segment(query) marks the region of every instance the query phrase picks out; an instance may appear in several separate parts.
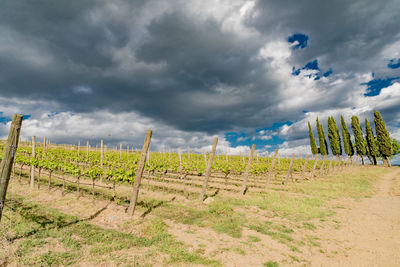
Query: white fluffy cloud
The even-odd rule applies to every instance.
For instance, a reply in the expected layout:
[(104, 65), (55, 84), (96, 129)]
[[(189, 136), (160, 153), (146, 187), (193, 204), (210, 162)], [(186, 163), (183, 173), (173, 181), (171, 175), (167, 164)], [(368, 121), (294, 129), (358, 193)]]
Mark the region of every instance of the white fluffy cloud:
[[(278, 1), (218, 0), (205, 3), (198, 1), (129, 1), (115, 0), (94, 2), (81, 0), (75, 4), (21, 1), (5, 0), (0, 11), (0, 69), (0, 110), (2, 117), (10, 118), (14, 112), (32, 116), (24, 122), (23, 137), (46, 135), (56, 142), (72, 142), (104, 139), (112, 145), (123, 143), (137, 146), (141, 144), (146, 129), (151, 128), (154, 132), (152, 149), (184, 148), (200, 152), (211, 147), (213, 135), (220, 137), (219, 148), (221, 153), (249, 153), (249, 146), (233, 147), (224, 137), (225, 132), (247, 133), (236, 141), (272, 141), (257, 152), (275, 149), (273, 141), (277, 136), (285, 141), (280, 147), (284, 154), (295, 150), (304, 151), (307, 146), (307, 121), (314, 123), (317, 115), (324, 124), (329, 116), (339, 117), (342, 113), (348, 122), (352, 114), (372, 119), (371, 112), (375, 108), (381, 111), (394, 137), (399, 137), (399, 118), (400, 86), (398, 81), (385, 88), (377, 96), (365, 97), (367, 86), (362, 84), (373, 80), (400, 76), (399, 70), (386, 67), (390, 59), (400, 58), (399, 4), (394, 0), (383, 1), (357, 0), (344, 3), (336, 1), (324, 2), (313, 0), (286, 5)], [(308, 35), (308, 46), (295, 49), (299, 42), (289, 43), (287, 38), (296, 32)], [(275, 130), (255, 131), (288, 121), (292, 121)], [(308, 63), (318, 59), (318, 70), (302, 68)], [(7, 125), (0, 123), (0, 134), (5, 137)], [(292, 67), (302, 72), (293, 76)], [(325, 76), (321, 74), (331, 69), (333, 74)]]

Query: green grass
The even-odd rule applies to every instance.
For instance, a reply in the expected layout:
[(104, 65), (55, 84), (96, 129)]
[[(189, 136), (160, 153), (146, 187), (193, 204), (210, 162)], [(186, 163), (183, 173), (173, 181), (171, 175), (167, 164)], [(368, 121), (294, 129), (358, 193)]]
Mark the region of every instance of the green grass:
[(292, 192), (300, 193), (314, 196), (314, 197), (326, 200), (342, 197), (347, 197), (357, 199), (365, 197), (370, 197), (374, 192), (373, 186), (380, 176), (388, 172), (388, 169), (374, 168), (366, 168), (358, 170), (356, 173), (348, 174), (342, 174), (329, 177), (322, 180), (318, 179), (308, 183), (294, 184), (288, 189)]
[(232, 205), (245, 207), (255, 206), (263, 210), (270, 211), (279, 216), (292, 218), (298, 220), (307, 220), (315, 218), (323, 218), (331, 215), (334, 213), (325, 205), (325, 201), (323, 199), (311, 196), (309, 197), (305, 197), (293, 196), (276, 192), (271, 192), (267, 194), (252, 195), (241, 199), (232, 199), (228, 200)]
[(250, 242), (259, 242), (262, 240), (258, 237), (254, 236), (248, 236), (249, 243)]
[(290, 249), (292, 251), (300, 251), (298, 247), (297, 246), (299, 243), (290, 235), (294, 232), (293, 230), (288, 228), (284, 225), (274, 224), (269, 221), (263, 222), (265, 223), (257, 222), (253, 223), (248, 226), (249, 229), (256, 231), (262, 234), (267, 235), (271, 237), (281, 243), (287, 245)]
[[(217, 266), (221, 264), (217, 261), (208, 259), (202, 255), (189, 252), (184, 244), (176, 241), (174, 237), (168, 233), (166, 224), (160, 218), (148, 221), (144, 230), (144, 236), (137, 236), (112, 230), (104, 229), (81, 220), (74, 216), (67, 215), (54, 209), (50, 209), (34, 203), (25, 202), (21, 197), (14, 197), (12, 209), (5, 209), (5, 217), (12, 220), (11, 225), (3, 220), (0, 234), (13, 242), (12, 244), (15, 248), (14, 260), (20, 264), (31, 266), (66, 266), (75, 264), (83, 260), (98, 264), (115, 260), (120, 264), (129, 264), (136, 253), (128, 252), (130, 250), (136, 251), (147, 248), (151, 251), (168, 255), (167, 260), (169, 264), (185, 263), (209, 265)], [(130, 257), (117, 257), (121, 253), (127, 253)]]
[(265, 263), (264, 262), (263, 266), (268, 267), (278, 267), (279, 265), (277, 262), (273, 261), (269, 261)]
[(210, 265), (218, 266), (221, 264), (217, 261), (207, 259), (199, 254), (190, 253), (185, 249), (185, 245), (181, 242), (176, 241), (172, 235), (167, 232), (167, 226), (163, 220), (159, 218), (154, 218), (147, 226), (143, 232), (153, 237), (153, 241), (157, 244), (156, 250), (170, 255), (170, 259), (168, 263), (172, 264), (181, 262), (197, 264)]
[(241, 238), (243, 226), (247, 221), (244, 215), (233, 211), (233, 207), (227, 202), (216, 200), (206, 207), (198, 205), (194, 207), (173, 203), (169, 203), (154, 211), (154, 214), (162, 218), (172, 220), (179, 223), (190, 225), (196, 225), (202, 227), (210, 227), (218, 233), (224, 233), (236, 238)]
[(230, 198), (221, 198), (222, 201), (228, 202), (232, 205), (247, 208), (254, 206), (262, 210), (269, 211), (278, 216), (285, 217), (299, 221), (307, 221), (315, 218), (324, 220), (334, 214), (334, 212), (328, 202), (333, 199), (344, 197), (348, 197), (356, 199), (364, 197), (369, 197), (375, 192), (373, 186), (381, 175), (388, 171), (384, 169), (369, 169), (363, 169), (351, 174), (340, 174), (333, 176), (298, 183), (290, 183), (285, 190), (290, 193), (296, 193), (295, 195), (273, 190), (267, 193), (249, 193), (246, 197)]
[(313, 224), (308, 222), (304, 222), (303, 225), (305, 229), (310, 230), (315, 230), (316, 228), (317, 227)]

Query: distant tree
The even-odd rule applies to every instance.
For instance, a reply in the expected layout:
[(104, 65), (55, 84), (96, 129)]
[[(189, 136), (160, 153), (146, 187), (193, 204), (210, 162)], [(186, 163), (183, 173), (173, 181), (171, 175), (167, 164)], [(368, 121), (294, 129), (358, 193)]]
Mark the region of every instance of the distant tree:
[(311, 151), (314, 156), (317, 154), (318, 154), (318, 148), (316, 144), (316, 143), (312, 130), (310, 123), (311, 122), (308, 122), (309, 134), (310, 141)]
[(335, 119), (332, 117), (328, 117), (328, 138), (330, 142), (330, 146), (331, 148), (332, 154), (337, 156), (338, 157), (342, 154), (341, 141), (339, 132)]
[(377, 161), (376, 159), (379, 155), (379, 149), (377, 145), (376, 144), (374, 134), (369, 122), (368, 119), (365, 119), (366, 136), (366, 140), (368, 152), (368, 154), (372, 157), (374, 166), (375, 165), (377, 165)]
[(362, 163), (364, 166), (364, 158), (363, 158), (366, 154), (366, 147), (365, 140), (363, 137), (363, 135), (361, 127), (359, 123), (359, 120), (357, 116), (352, 116), (352, 118), (351, 127), (352, 127), (355, 139), (355, 145), (357, 153), (361, 158), (362, 159)]
[(393, 156), (399, 154), (400, 152), (400, 145), (398, 141), (399, 140), (397, 140), (393, 138), (392, 139), (392, 154)]
[(379, 149), (385, 165), (390, 166), (390, 162), (389, 158), (392, 154), (392, 141), (390, 138), (389, 133), (386, 128), (385, 123), (382, 118), (380, 113), (376, 110), (374, 110), (374, 118), (375, 128)]
[(328, 155), (328, 151), (327, 144), (325, 137), (325, 136), (322, 124), (319, 121), (318, 116), (316, 120), (318, 133), (319, 141), (319, 150), (321, 155), (324, 156)]
[(345, 121), (342, 115), (341, 117), (341, 124), (342, 136), (343, 140), (344, 148), (346, 155), (350, 156), (351, 158), (354, 154), (354, 151), (349, 132)]

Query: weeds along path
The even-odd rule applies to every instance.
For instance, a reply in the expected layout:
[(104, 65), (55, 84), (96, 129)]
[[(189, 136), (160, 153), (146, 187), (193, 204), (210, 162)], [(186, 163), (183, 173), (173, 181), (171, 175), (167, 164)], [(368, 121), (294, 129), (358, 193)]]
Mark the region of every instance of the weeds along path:
[(312, 266), (400, 266), (400, 167), (392, 167), (389, 173), (383, 174), (377, 186), (378, 192), (370, 198), (362, 199), (360, 202), (350, 201), (352, 209), (339, 211), (335, 219), (341, 222), (341, 226), (338, 230), (332, 231), (326, 230), (320, 233), (322, 238), (334, 241), (339, 241), (341, 248), (335, 256), (320, 253), (313, 255), (311, 260)]

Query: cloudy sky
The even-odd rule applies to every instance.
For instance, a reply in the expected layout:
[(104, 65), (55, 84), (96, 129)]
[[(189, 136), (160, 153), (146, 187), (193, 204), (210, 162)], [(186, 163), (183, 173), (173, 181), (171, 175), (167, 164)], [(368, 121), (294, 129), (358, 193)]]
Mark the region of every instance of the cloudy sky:
[(247, 150), (253, 142), (260, 153), (280, 148), (282, 153), (309, 153), (308, 143), (307, 120), (315, 124), (316, 115), (326, 125), (327, 117), (344, 115), (349, 124), (352, 114), (373, 120), (372, 112), (375, 107), (381, 112), (393, 137), (400, 139), (400, 6), (398, 0), (275, 1), (213, 0), (202, 1), (188, 0), (76, 0), (64, 1), (42, 0), (1, 0), (0, 6), (0, 136), (4, 138), (7, 134), (10, 119), (13, 113), (25, 114), (21, 138), (48, 136), (55, 143), (70, 143), (85, 142), (89, 139), (93, 145), (101, 139), (111, 146), (119, 144), (139, 146), (143, 141), (146, 129), (153, 129), (152, 150), (180, 148), (200, 151), (211, 145), (213, 136), (219, 136), (219, 150), (234, 153)]

